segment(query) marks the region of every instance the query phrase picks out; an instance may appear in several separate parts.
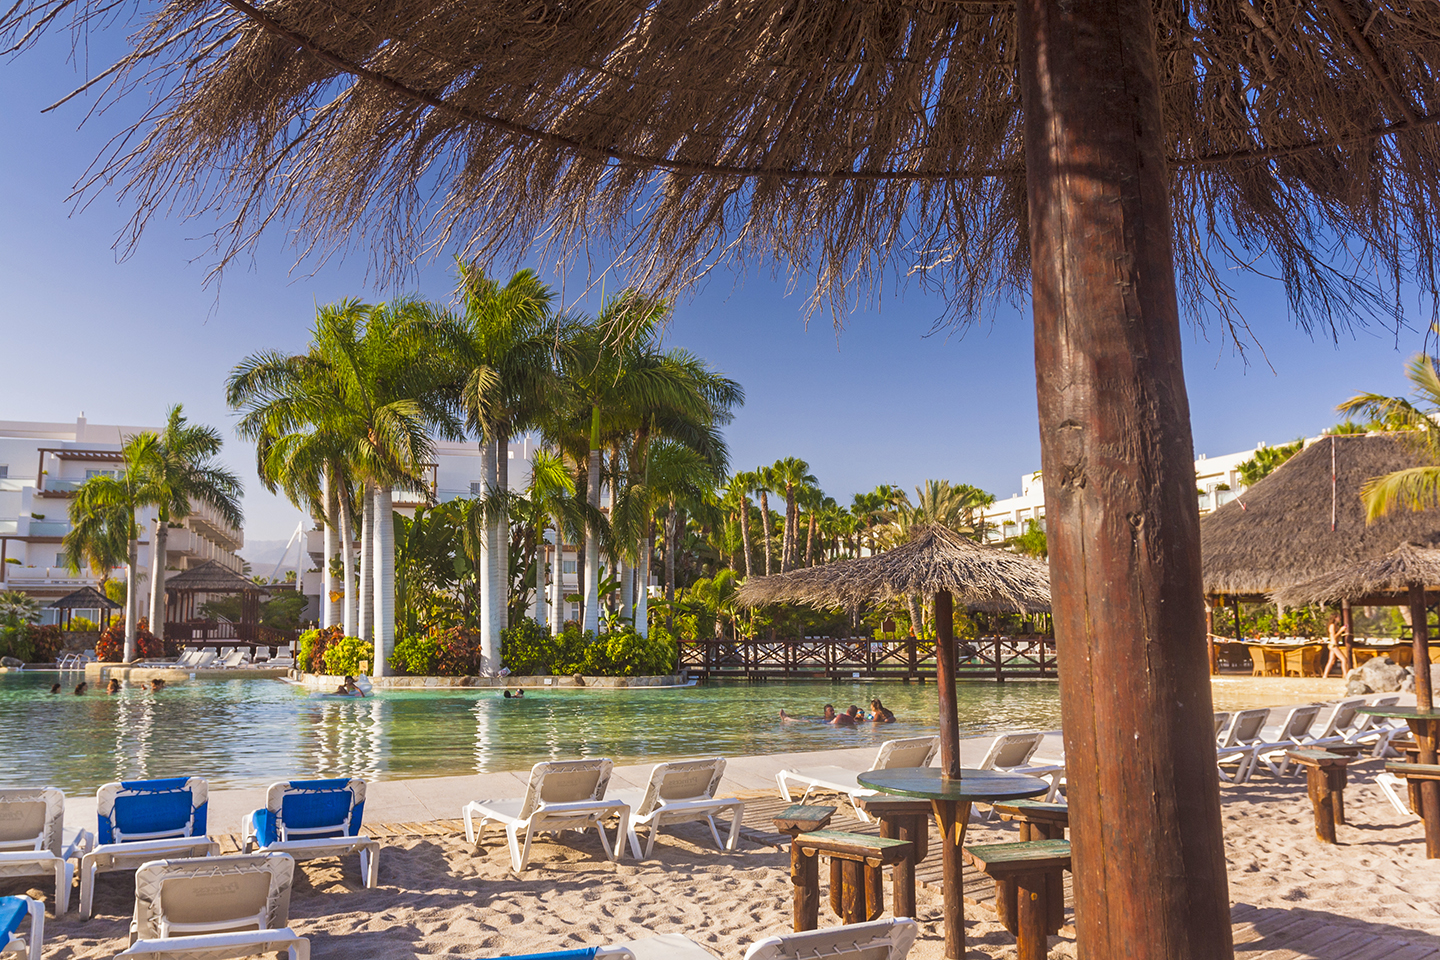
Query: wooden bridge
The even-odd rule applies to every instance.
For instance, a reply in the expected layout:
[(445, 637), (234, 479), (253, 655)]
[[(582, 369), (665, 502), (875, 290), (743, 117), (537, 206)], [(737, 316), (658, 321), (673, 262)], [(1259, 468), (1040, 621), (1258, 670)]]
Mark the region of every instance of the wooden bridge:
[[(835, 679), (934, 679), (936, 672), (934, 641), (852, 638), (806, 637), (796, 638), (680, 641), (680, 664), (691, 676), (718, 679), (814, 678)], [(1041, 637), (989, 636), (960, 642), (956, 673), (960, 679), (1000, 681), (1023, 678), (1055, 678), (1057, 674), (1054, 641)]]

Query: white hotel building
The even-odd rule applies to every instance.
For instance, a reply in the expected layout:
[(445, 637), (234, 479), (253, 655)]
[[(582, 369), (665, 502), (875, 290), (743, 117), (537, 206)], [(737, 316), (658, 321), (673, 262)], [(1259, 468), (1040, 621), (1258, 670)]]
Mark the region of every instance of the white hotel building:
[[(61, 541), (70, 528), (68, 510), (76, 489), (90, 476), (122, 469), (121, 446), (125, 439), (144, 430), (160, 431), (158, 427), (91, 424), (83, 414), (71, 423), (0, 421), (0, 590), (22, 591), (46, 603), (88, 585), (98, 585), (100, 579), (87, 569), (74, 574), (64, 566)], [(210, 559), (239, 572), (243, 561), (234, 552), (243, 545), (243, 533), (218, 517), (211, 508), (200, 504), (189, 518), (170, 529), (167, 540), (167, 566), (173, 573)], [(148, 576), (150, 539), (155, 511), (149, 510), (140, 513), (139, 571)], [(111, 572), (114, 578), (124, 579), (123, 567)]]
[[(982, 520), (987, 526), (987, 539), (993, 542), (1023, 534), (1032, 519), (1043, 523), (1045, 508), (1042, 475), (1039, 470), (1021, 477), (1021, 493), (998, 501), (983, 511)], [(1238, 477), (1239, 465), (1255, 456), (1256, 451), (1267, 446), (1261, 442), (1256, 448), (1211, 458), (1201, 455), (1195, 462), (1197, 495), (1201, 515), (1207, 514), (1232, 499), (1244, 488)]]

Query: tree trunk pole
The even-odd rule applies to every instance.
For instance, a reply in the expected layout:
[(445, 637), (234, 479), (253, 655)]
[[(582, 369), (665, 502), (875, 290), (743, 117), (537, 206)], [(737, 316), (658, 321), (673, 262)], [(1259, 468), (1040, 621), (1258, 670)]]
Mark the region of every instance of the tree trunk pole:
[(322, 476), (322, 493), (324, 501), (324, 513), (322, 537), (322, 557), (320, 610), (322, 627), (328, 629), (339, 621), (339, 601), (331, 597), (336, 592), (333, 564), (338, 548), (337, 528), (338, 520), (336, 513), (337, 501), (327, 473)]
[(1066, 750), (1079, 949), (1082, 956), (1134, 960), (1229, 960), (1233, 953), (1206, 652), (1193, 451), (1175, 291), (1168, 175), (1151, 4), (1145, 0), (1018, 0), (1018, 65), (1023, 100), (1039, 419)]
[(167, 559), (168, 524), (164, 517), (157, 513), (151, 545), (151, 579), (149, 595), (149, 624), (150, 632), (163, 642), (164, 637), (165, 615), (164, 588)]
[(372, 665), (372, 675), (378, 677), (390, 676), (389, 661), (395, 642), (395, 552), (393, 499), (391, 489), (385, 486), (377, 488), (374, 495), (375, 531), (373, 539), (375, 553), (374, 572), (374, 661)]
[(370, 482), (362, 484), (360, 556), (359, 593), (357, 598), (358, 616), (358, 637), (366, 642), (374, 642), (374, 537), (375, 531), (374, 490)]
[[(1413, 671), (1417, 709), (1423, 711), (1433, 710), (1433, 696), (1428, 649), (1428, 615), (1424, 585), (1412, 584), (1409, 589), (1409, 597), (1412, 620)], [(1433, 764), (1437, 761), (1433, 755), (1428, 759), (1421, 758), (1420, 763)]]
[(940, 736), (940, 767), (946, 777), (957, 778), (961, 776), (958, 729), (958, 710), (955, 679), (956, 652), (953, 628), (953, 597), (947, 590), (934, 594), (934, 608), (936, 623), (936, 649)]

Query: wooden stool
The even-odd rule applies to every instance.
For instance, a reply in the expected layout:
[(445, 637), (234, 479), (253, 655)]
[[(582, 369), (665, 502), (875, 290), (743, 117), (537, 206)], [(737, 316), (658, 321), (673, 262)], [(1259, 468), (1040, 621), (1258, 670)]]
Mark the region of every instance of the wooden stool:
[(865, 811), (879, 819), (881, 838), (909, 841), (914, 845), (913, 857), (892, 865), (893, 889), (893, 916), (914, 917), (916, 908), (915, 879), (915, 868), (928, 854), (929, 818), (933, 808), (930, 801), (887, 796), (861, 798), (860, 805)]
[(1321, 749), (1312, 748), (1286, 750), (1287, 761), (1306, 767), (1308, 793), (1311, 800), (1317, 838), (1324, 843), (1336, 843), (1335, 825), (1344, 823), (1343, 793), (1346, 782), (1346, 766), (1355, 758)]
[(1026, 800), (993, 803), (993, 808), (1002, 821), (1018, 822), (1021, 841), (1056, 839), (1065, 839), (1065, 833), (1068, 826), (1068, 805)]
[[(1423, 805), (1420, 795), (1420, 786), (1423, 782), (1430, 781), (1440, 782), (1440, 765), (1398, 762), (1386, 762), (1385, 771), (1405, 779), (1409, 790), (1411, 810), (1424, 820)], [(1427, 844), (1427, 856), (1434, 858)]]
[[(1048, 936), (1059, 931), (1064, 921), (1063, 872), (1071, 866), (1070, 842), (1063, 840), (1039, 840), (1010, 843), (971, 846), (964, 849), (965, 856), (979, 869), (994, 879), (996, 886), (996, 908), (1000, 921), (1017, 939), (1017, 960), (1044, 960), (1048, 951)], [(1051, 896), (1052, 888), (1062, 891), (1059, 897)], [(1062, 881), (1059, 885), (1051, 883), (1052, 877)]]
[(829, 805), (811, 805), (793, 804), (772, 819), (777, 831), (789, 834), (792, 840), (801, 833), (823, 830), (828, 825), (837, 808)]
[[(910, 875), (913, 883), (913, 844), (907, 841), (832, 831), (821, 831), (798, 835), (792, 842), (792, 882), (794, 886), (794, 925), (796, 932), (818, 928), (818, 860), (821, 854), (830, 858), (830, 906), (846, 925), (877, 919), (884, 912), (883, 867), (910, 861)], [(906, 871), (902, 868), (894, 871), (897, 884)], [(913, 889), (908, 895), (913, 899)]]

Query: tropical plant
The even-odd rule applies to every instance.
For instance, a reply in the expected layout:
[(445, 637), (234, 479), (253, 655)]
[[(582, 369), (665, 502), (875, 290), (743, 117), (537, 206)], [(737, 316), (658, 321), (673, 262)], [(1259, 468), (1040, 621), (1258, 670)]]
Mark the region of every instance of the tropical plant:
[(33, 635), (41, 617), (41, 606), (38, 600), (22, 592), (0, 592), (0, 656), (11, 657), (26, 662), (38, 662), (33, 644)]
[(1237, 465), (1237, 477), (1242, 484), (1250, 486), (1267, 476), (1285, 462), (1303, 449), (1305, 439), (1299, 438), (1291, 443), (1279, 446), (1263, 447), (1256, 450), (1254, 456)]
[(797, 492), (799, 488), (818, 485), (818, 481), (810, 472), (809, 463), (796, 457), (786, 457), (778, 460), (770, 467), (769, 482), (785, 492), (785, 515), (781, 555), (781, 572), (789, 571), (795, 564), (797, 529)]
[(1406, 375), (1412, 386), (1411, 399), (1364, 392), (1339, 405), (1338, 410), (1345, 414), (1359, 413), (1399, 433), (1414, 449), (1424, 462), (1420, 465), (1369, 479), (1361, 486), (1361, 498), (1366, 508), (1368, 520), (1374, 520), (1397, 509), (1424, 510), (1440, 505), (1440, 422), (1440, 374), (1432, 357), (1419, 353), (1407, 365)]
[(325, 653), (330, 645), (339, 641), (344, 636), (342, 628), (338, 625), (329, 627), (315, 628), (302, 633), (298, 642), (298, 655), (297, 662), (302, 670), (316, 674), (325, 673)]
[(359, 637), (345, 636), (326, 646), (323, 656), (325, 673), (335, 676), (349, 676), (370, 675), (374, 664), (375, 647), (369, 642)]
[(137, 659), (146, 660), (159, 659), (165, 655), (164, 645), (148, 628), (148, 619), (140, 618), (135, 622), (133, 634), (127, 638), (125, 624), (118, 620), (100, 635), (95, 648), (97, 661), (105, 662), (132, 662)]
[(1048, 544), (1045, 531), (1038, 521), (1032, 519), (1028, 521), (1025, 531), (1021, 534), (1009, 540), (1007, 544), (1017, 552), (1041, 559), (1048, 557)]

